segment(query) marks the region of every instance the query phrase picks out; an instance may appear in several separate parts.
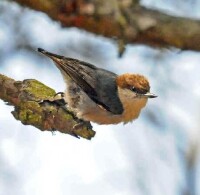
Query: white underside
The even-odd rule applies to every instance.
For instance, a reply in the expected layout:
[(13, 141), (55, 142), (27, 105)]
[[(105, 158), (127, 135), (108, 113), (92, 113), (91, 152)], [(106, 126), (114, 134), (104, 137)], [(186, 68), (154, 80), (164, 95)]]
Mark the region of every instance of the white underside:
[(72, 110), (77, 116), (77, 117), (87, 121), (91, 121), (100, 124), (115, 124), (123, 122), (126, 123), (138, 118), (139, 115), (141, 110), (145, 106), (147, 102), (147, 98), (136, 98), (134, 93), (129, 90), (118, 88), (119, 96), (124, 108), (124, 112), (120, 115), (115, 115), (110, 112), (109, 112), (94, 102), (82, 91), (81, 91), (79, 87), (77, 91), (72, 84), (71, 87), (68, 87), (65, 94), (65, 99), (68, 104), (68, 108)]

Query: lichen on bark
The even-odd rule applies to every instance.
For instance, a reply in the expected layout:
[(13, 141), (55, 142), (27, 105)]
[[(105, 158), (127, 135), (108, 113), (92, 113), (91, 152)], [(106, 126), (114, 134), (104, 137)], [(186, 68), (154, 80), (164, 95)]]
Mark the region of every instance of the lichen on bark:
[(54, 97), (56, 93), (53, 89), (36, 80), (32, 79), (28, 79), (23, 81), (16, 81), (10, 78), (0, 74), (0, 99), (1, 99), (9, 104), (14, 106), (14, 110), (12, 113), (15, 119), (19, 120), (25, 125), (31, 125), (43, 131), (54, 131), (56, 130), (65, 133), (69, 134), (76, 137), (82, 137), (86, 139), (90, 139), (95, 136), (95, 131), (85, 125), (82, 126), (78, 129), (72, 128), (76, 125), (80, 123), (80, 121), (73, 113), (66, 109), (66, 107), (58, 104), (54, 101)]

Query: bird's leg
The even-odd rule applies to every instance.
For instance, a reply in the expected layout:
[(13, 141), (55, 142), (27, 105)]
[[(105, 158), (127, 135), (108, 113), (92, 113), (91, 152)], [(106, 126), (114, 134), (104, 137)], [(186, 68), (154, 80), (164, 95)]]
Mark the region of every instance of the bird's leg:
[(64, 93), (63, 92), (59, 92), (55, 94), (54, 97), (53, 102), (57, 104), (58, 106), (62, 107), (66, 106), (67, 103), (64, 98)]
[(54, 96), (54, 98), (59, 95), (62, 96), (60, 97), (64, 99), (64, 92), (57, 92)]
[[(80, 119), (72, 112), (68, 110), (68, 112), (70, 112), (74, 117), (75, 118), (76, 118), (78, 122), (77, 124), (73, 126), (73, 130), (75, 131), (81, 128), (87, 127), (85, 128), (89, 129), (93, 128), (92, 127), (91, 123), (89, 121), (85, 121), (81, 119)], [(61, 99), (55, 100), (53, 101), (59, 101), (55, 103), (60, 104), (61, 104), (60, 106), (66, 109), (66, 106), (67, 102), (65, 102), (64, 98), (64, 94), (63, 92), (60, 92), (56, 93), (54, 97), (58, 96), (56, 95), (61, 95)], [(63, 104), (64, 103), (66, 104)]]
[[(59, 92), (57, 93), (52, 97), (54, 98), (52, 98), (41, 100), (38, 102), (39, 104), (48, 103), (53, 103), (57, 105), (59, 107), (64, 107), (68, 104), (67, 103), (64, 99), (64, 93), (63, 92)], [(60, 96), (61, 97), (58, 96), (59, 94)]]
[[(77, 138), (80, 138), (76, 133), (77, 130), (82, 129), (86, 127), (88, 129), (92, 129), (92, 126), (89, 121), (85, 121), (81, 119), (78, 118), (74, 112), (67, 108), (67, 103), (64, 98), (64, 94), (63, 92), (59, 92), (55, 94), (53, 98), (43, 100), (38, 103), (41, 104), (46, 104), (44, 103), (54, 104), (59, 108), (57, 109), (61, 108), (63, 109), (72, 115), (74, 119), (74, 120), (78, 123), (74, 125), (72, 129), (71, 135)], [(52, 130), (53, 133), (56, 130)]]

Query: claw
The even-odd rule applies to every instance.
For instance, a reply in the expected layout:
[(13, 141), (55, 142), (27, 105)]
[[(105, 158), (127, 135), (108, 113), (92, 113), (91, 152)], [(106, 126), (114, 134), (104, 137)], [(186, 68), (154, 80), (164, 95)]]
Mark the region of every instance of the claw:
[(62, 100), (64, 97), (64, 92), (59, 92), (55, 94), (54, 97), (54, 98), (59, 95), (60, 95)]
[[(39, 104), (46, 103), (46, 102), (49, 103), (53, 103), (60, 107), (62, 107), (66, 106), (67, 102), (65, 102), (64, 97), (64, 93), (63, 92), (59, 92), (57, 93), (52, 97), (54, 98), (46, 99), (38, 101)], [(57, 98), (56, 95), (57, 97), (60, 93), (61, 97)]]

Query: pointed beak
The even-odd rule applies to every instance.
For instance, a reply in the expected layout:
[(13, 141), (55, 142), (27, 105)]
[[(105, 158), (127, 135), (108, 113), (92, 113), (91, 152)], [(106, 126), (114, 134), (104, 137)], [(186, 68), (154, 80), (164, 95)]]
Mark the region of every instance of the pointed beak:
[(148, 92), (145, 94), (144, 95), (145, 97), (150, 98), (154, 98), (158, 97), (158, 96), (152, 93)]
[(59, 64), (59, 61), (64, 57), (56, 54), (54, 54), (49, 52), (41, 48), (38, 48), (38, 52), (39, 52), (50, 58), (55, 62)]

